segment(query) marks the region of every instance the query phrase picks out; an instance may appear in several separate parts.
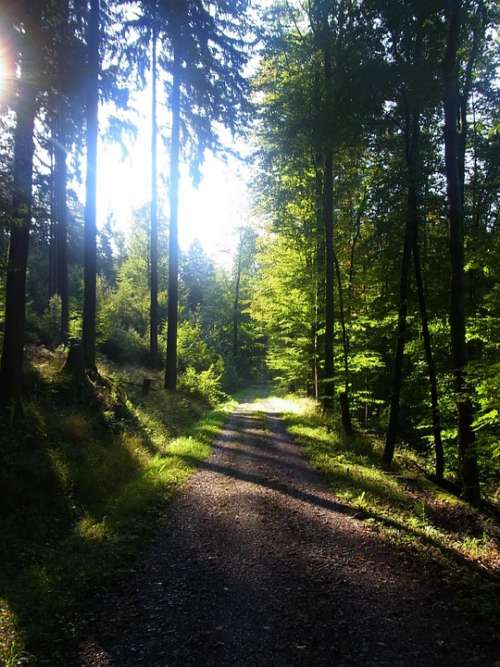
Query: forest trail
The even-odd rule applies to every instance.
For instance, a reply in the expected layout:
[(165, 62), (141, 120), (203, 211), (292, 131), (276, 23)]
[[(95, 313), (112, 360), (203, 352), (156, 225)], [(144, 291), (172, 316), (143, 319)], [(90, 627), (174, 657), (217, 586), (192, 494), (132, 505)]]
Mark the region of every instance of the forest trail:
[(156, 538), (130, 576), (116, 590), (101, 597), (86, 622), (86, 638), (81, 640), (70, 664), (90, 666), (188, 666), (391, 665), (494, 665), (494, 661), (481, 643), (478, 626), (465, 619), (455, 605), (455, 591), (439, 577), (439, 572), (427, 567), (413, 554), (388, 543), (382, 536), (338, 504), (317, 473), (309, 467), (301, 451), (287, 433), (275, 401), (240, 404), (213, 446), (215, 451), (167, 509)]

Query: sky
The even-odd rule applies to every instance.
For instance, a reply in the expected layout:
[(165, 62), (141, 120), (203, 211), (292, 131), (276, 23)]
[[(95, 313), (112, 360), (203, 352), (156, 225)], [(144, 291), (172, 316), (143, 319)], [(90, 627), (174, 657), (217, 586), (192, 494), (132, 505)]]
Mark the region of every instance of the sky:
[[(208, 255), (219, 264), (229, 267), (237, 244), (237, 228), (250, 222), (251, 207), (247, 184), (250, 178), (249, 169), (242, 161), (232, 157), (226, 162), (208, 153), (201, 170), (202, 178), (197, 188), (193, 186), (186, 164), (181, 165), (181, 176), (179, 200), (179, 240), (181, 249), (185, 251), (196, 238), (200, 241)], [(111, 214), (118, 229), (126, 234), (131, 230), (134, 223), (134, 211), (145, 206), (149, 206), (151, 189), (151, 155), (150, 151), (151, 135), (151, 87), (149, 84), (144, 90), (131, 95), (131, 106), (135, 108), (133, 119), (138, 131), (135, 139), (126, 138), (126, 154), (121, 145), (104, 139), (108, 115), (113, 112), (109, 104), (100, 108), (99, 114), (101, 132), (98, 151), (97, 184), (97, 221), (100, 228)], [(160, 216), (168, 220), (168, 194), (165, 179), (169, 172), (169, 155), (160, 137), (158, 143), (158, 181)], [(158, 84), (158, 122), (167, 133), (170, 122), (170, 112), (161, 94), (163, 86)], [(0, 42), (0, 96), (7, 94), (9, 80), (6, 64), (6, 55), (2, 51)], [(248, 147), (228, 138), (227, 147), (242, 153), (248, 152)], [(82, 184), (72, 183), (82, 203), (85, 203), (84, 178)], [(83, 156), (83, 174), (86, 160)]]
[[(251, 207), (247, 184), (250, 177), (249, 168), (242, 160), (230, 156), (227, 161), (208, 153), (201, 170), (202, 177), (198, 187), (193, 186), (187, 164), (182, 164), (179, 199), (179, 242), (182, 250), (186, 250), (196, 238), (200, 241), (208, 255), (218, 264), (229, 267), (237, 244), (237, 228), (250, 222)], [(100, 139), (98, 165), (98, 224), (102, 225), (112, 212), (115, 226), (127, 234), (133, 226), (134, 211), (144, 206), (149, 206), (151, 194), (151, 155), (150, 151), (151, 133), (150, 108), (151, 91), (149, 85), (144, 91), (136, 95), (133, 103), (137, 108), (134, 121), (138, 130), (136, 139), (125, 139), (127, 152), (124, 156), (122, 145)], [(159, 205), (168, 221), (168, 192), (164, 176), (169, 176), (169, 155), (160, 138), (158, 144), (158, 173)], [(233, 142), (229, 136), (226, 141), (230, 147), (244, 153), (247, 147), (242, 142)], [(161, 103), (158, 110), (159, 124), (162, 116), (169, 126), (169, 110)], [(101, 109), (102, 128), (105, 129), (107, 109)]]

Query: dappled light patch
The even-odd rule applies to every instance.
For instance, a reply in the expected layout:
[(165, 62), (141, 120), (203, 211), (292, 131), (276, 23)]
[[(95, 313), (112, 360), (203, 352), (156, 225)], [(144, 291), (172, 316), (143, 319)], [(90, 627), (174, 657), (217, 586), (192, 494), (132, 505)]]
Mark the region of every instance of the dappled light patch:
[(463, 563), (477, 564), (492, 572), (500, 569), (499, 544), (499, 533), (492, 522), (455, 497), (446, 493), (414, 470), (412, 455), (406, 463), (404, 451), (399, 453), (395, 470), (390, 473), (382, 467), (381, 456), (382, 445), (369, 434), (358, 433), (351, 437), (341, 436), (338, 430), (327, 427), (322, 416), (311, 412), (310, 407), (301, 409), (299, 401), (294, 411), (286, 416), (289, 432), (302, 444), (311, 464), (323, 473), (336, 496), (363, 516), (392, 539), (447, 563), (450, 568), (454, 558)]

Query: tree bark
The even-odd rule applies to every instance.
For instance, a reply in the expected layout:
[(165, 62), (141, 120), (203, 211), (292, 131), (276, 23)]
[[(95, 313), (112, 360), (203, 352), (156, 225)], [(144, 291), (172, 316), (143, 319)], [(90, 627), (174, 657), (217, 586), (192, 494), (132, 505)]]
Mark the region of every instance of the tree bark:
[[(325, 139), (326, 147), (324, 162), (323, 193), (323, 225), (325, 237), (325, 321), (324, 354), (323, 403), (325, 410), (332, 411), (334, 407), (334, 278), (334, 249), (333, 226), (333, 151), (329, 128), (325, 126), (326, 135)], [(324, 47), (324, 74), (326, 90), (326, 113), (332, 113), (332, 70), (331, 55), (328, 47)]]
[(86, 193), (84, 235), (84, 298), (82, 339), (83, 355), (85, 370), (95, 373), (96, 369), (96, 182), (98, 127), (99, 58), (99, 42), (100, 0), (91, 0), (87, 24), (87, 56), (86, 127), (87, 160), (86, 171)]
[[(399, 306), (398, 323), (395, 352), (394, 356), (392, 374), (390, 406), (389, 422), (387, 430), (383, 455), (383, 462), (387, 465), (391, 464), (394, 456), (395, 446), (399, 430), (400, 398), (402, 382), (402, 371), (406, 332), (410, 267), (411, 257), (411, 222), (408, 215), (407, 217), (401, 265), (399, 296)], [(412, 205), (409, 197), (408, 208)]]
[(157, 6), (155, 1), (153, 13), (152, 42), (152, 62), (151, 67), (152, 89), (152, 118), (151, 141), (151, 217), (150, 240), (150, 360), (154, 367), (158, 364), (158, 248), (158, 215), (157, 192), (157, 24)]
[(40, 28), (42, 3), (38, 0), (27, 4), (26, 18), (21, 60), (21, 76), (16, 104), (16, 126), (14, 140), (13, 193), (12, 216), (6, 283), (4, 339), (0, 370), (0, 402), (5, 405), (12, 403), (19, 404), (21, 400), (24, 350), (26, 291), (26, 276), (31, 218), (34, 140), (33, 135), (36, 110), (38, 51), (36, 46), (39, 40), (38, 33)]
[(240, 296), (241, 266), (243, 247), (243, 232), (241, 232), (236, 268), (235, 291), (233, 309), (233, 359), (236, 359), (238, 354), (239, 334), (239, 318)]
[(405, 153), (408, 172), (407, 205), (405, 231), (400, 280), (398, 325), (392, 377), (390, 407), (389, 422), (384, 446), (383, 460), (386, 465), (390, 465), (393, 459), (396, 442), (399, 432), (400, 400), (402, 381), (402, 371), (406, 332), (410, 270), (413, 241), (418, 223), (418, 187), (417, 183), (419, 140), (420, 129), (418, 112), (410, 109), (407, 97), (404, 94), (405, 114), (405, 136), (406, 148)]
[(68, 340), (69, 326), (69, 305), (67, 255), (67, 82), (68, 32), (69, 2), (66, 0), (61, 4), (58, 25), (57, 64), (58, 82), (55, 97), (55, 116), (53, 130), (53, 152), (54, 158), (53, 181), (53, 214), (54, 219), (53, 232), (53, 294), (59, 295), (61, 302), (60, 325), (60, 340), (66, 344)]
[(465, 306), (464, 299), (465, 285), (464, 262), (464, 221), (460, 167), (459, 135), (457, 125), (459, 114), (459, 77), (457, 57), (461, 27), (461, 0), (446, 0), (446, 13), (448, 28), (447, 42), (443, 66), (445, 130), (444, 134), (448, 208), (449, 240), (451, 267), (450, 315), (451, 351), (458, 419), (458, 439), (459, 471), (464, 499), (476, 505), (480, 502), (480, 492), (474, 432), (472, 428), (473, 408), (466, 379), (465, 368), (467, 360), (465, 334)]
[(339, 311), (342, 333), (343, 349), (344, 371), (345, 378), (344, 383), (344, 391), (340, 398), (341, 414), (343, 429), (347, 435), (351, 435), (353, 431), (350, 409), (349, 390), (349, 337), (346, 326), (342, 285), (342, 281), (340, 272), (340, 268), (336, 254), (334, 253), (335, 268), (337, 279), (339, 299)]
[(177, 384), (177, 332), (178, 308), (178, 208), (179, 170), (180, 134), (180, 65), (178, 51), (174, 46), (173, 78), (171, 103), (172, 113), (172, 128), (170, 166), (170, 216), (169, 239), (169, 268), (168, 301), (167, 353), (166, 359), (165, 386), (166, 390), (175, 391)]
[(65, 111), (63, 107), (60, 112), (55, 152), (54, 183), (55, 217), (56, 221), (55, 230), (56, 264), (56, 293), (60, 296), (61, 304), (60, 336), (63, 343), (67, 344), (69, 332), (69, 305), (68, 282), (67, 251), (67, 159), (67, 140)]
[(417, 225), (413, 237), (413, 245), (412, 250), (417, 291), (421, 320), (424, 349), (428, 370), (431, 394), (431, 405), (435, 458), (435, 470), (436, 478), (439, 482), (443, 482), (445, 461), (441, 435), (441, 420), (438, 395), (436, 369), (433, 356), (430, 332), (428, 322), (428, 317), (425, 294), (422, 276), (419, 246), (418, 229)]

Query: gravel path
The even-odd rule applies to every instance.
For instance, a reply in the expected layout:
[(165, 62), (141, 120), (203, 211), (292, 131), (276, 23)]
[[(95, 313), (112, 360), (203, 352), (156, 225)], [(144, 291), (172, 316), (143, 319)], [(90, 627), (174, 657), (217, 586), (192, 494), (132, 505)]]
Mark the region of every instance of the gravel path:
[(238, 408), (214, 445), (214, 453), (172, 503), (162, 521), (157, 538), (137, 567), (137, 574), (100, 600), (72, 665), (125, 667), (133, 665), (190, 667), (216, 665), (220, 667), (382, 665), (494, 665), (492, 639), (482, 641), (478, 625), (467, 623), (454, 605), (454, 592), (412, 555), (388, 544), (383, 538), (337, 503), (287, 434), (279, 415), (261, 405), (255, 414), (255, 406), (246, 403)]

